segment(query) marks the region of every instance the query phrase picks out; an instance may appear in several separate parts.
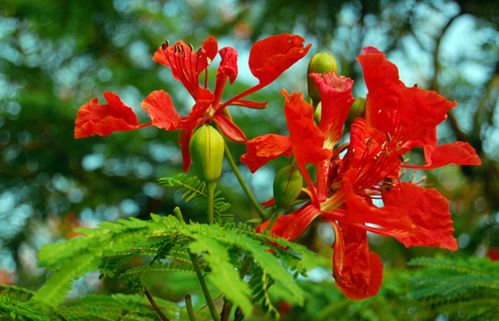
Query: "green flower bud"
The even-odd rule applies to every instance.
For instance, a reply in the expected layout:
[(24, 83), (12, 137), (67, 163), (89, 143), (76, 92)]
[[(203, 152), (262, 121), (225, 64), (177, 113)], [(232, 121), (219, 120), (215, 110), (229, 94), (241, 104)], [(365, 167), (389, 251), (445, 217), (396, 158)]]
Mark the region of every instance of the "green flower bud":
[(191, 139), (189, 147), (191, 156), (193, 161), (192, 165), (197, 176), (202, 180), (209, 182), (215, 182), (221, 175), (225, 144), (223, 137), (221, 135), (216, 129), (209, 125), (204, 125), (195, 131)]
[(301, 175), (299, 171), (296, 166), (288, 165), (281, 168), (277, 173), (274, 180), (273, 187), (273, 191), (275, 200), (278, 207), (283, 208), (290, 206), (293, 201), (297, 198), (301, 191), (303, 184), (303, 180)]
[(326, 52), (322, 52), (314, 55), (310, 61), (307, 71), (308, 87), (308, 95), (312, 98), (315, 106), (320, 100), (320, 94), (317, 88), (314, 80), (310, 77), (310, 73), (316, 73), (323, 74), (328, 72), (332, 72), (337, 74), (338, 68), (336, 60), (332, 54)]
[(363, 117), (365, 110), (366, 104), (366, 100), (363, 98), (358, 97), (352, 105), (346, 121), (346, 126), (350, 126), (353, 122), (355, 118), (359, 117)]

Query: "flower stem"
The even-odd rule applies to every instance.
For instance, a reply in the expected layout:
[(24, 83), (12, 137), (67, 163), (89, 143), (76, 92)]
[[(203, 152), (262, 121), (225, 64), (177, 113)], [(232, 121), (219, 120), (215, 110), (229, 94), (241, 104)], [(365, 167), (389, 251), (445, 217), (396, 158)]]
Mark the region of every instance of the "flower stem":
[(226, 142), (225, 152), (228, 162), (234, 173), (240, 185), (244, 191), (248, 198), (250, 202), (257, 211), (257, 212), (263, 220), (268, 220), (268, 215), (262, 207), (257, 201), (242, 177), (240, 172), (234, 160), (230, 151), (227, 143)]
[(207, 186), (208, 190), (208, 212), (209, 224), (214, 224), (214, 194), (216, 186), (216, 182), (209, 182)]
[[(210, 311), (212, 317), (214, 321), (220, 321), (220, 319), (214, 304), (210, 293), (201, 271), (199, 264), (197, 255), (194, 254), (189, 251), (189, 255), (199, 282), (207, 304)], [(185, 222), (183, 216), (179, 207), (174, 207), (174, 213), (180, 221)]]
[(189, 318), (190, 321), (196, 321), (196, 319), (193, 308), (192, 304), (191, 295), (186, 295), (185, 298), (185, 302)]
[(143, 286), (144, 292), (151, 305), (160, 318), (164, 321), (169, 321), (169, 320), (163, 313), (160, 309), (156, 302), (154, 300), (152, 296), (148, 290), (144, 287)]

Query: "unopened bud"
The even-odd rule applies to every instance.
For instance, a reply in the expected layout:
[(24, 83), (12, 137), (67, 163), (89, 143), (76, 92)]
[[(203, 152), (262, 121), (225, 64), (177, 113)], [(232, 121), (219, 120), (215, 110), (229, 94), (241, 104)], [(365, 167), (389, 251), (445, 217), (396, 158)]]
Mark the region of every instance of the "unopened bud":
[(320, 94), (318, 90), (314, 80), (310, 77), (310, 73), (314, 73), (323, 74), (328, 72), (332, 72), (337, 74), (338, 68), (336, 60), (332, 54), (326, 52), (322, 52), (314, 55), (310, 61), (307, 71), (308, 87), (308, 95), (312, 98), (315, 106), (320, 100)]
[(225, 144), (222, 136), (216, 129), (209, 125), (204, 125), (195, 131), (191, 139), (189, 147), (191, 155), (193, 161), (192, 165), (197, 176), (202, 180), (209, 182), (215, 182), (221, 175)]
[(277, 173), (274, 180), (273, 186), (274, 198), (278, 207), (283, 208), (289, 207), (293, 201), (297, 198), (301, 191), (303, 184), (303, 180), (301, 175), (299, 171), (296, 166), (288, 165), (281, 168)]
[(359, 117), (363, 117), (365, 110), (366, 105), (366, 101), (364, 98), (358, 97), (352, 105), (347, 118), (346, 122), (346, 126), (350, 126), (353, 122), (355, 118)]

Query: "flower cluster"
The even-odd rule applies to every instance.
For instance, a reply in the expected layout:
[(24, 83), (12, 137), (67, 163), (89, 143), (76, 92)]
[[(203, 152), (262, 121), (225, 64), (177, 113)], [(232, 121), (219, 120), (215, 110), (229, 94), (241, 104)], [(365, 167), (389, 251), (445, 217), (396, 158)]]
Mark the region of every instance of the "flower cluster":
[[(345, 295), (353, 299), (363, 299), (377, 294), (382, 281), (382, 263), (377, 254), (369, 250), (367, 231), (394, 237), (406, 246), (435, 246), (451, 250), (457, 250), (457, 240), (452, 236), (453, 226), (447, 200), (434, 189), (426, 189), (414, 183), (401, 181), (401, 168), (432, 169), (450, 164), (467, 165), (480, 165), (480, 160), (471, 146), (465, 142), (437, 145), (436, 126), (446, 119), (447, 112), (457, 105), (435, 92), (413, 87), (406, 87), (399, 79), (397, 67), (386, 59), (385, 54), (372, 47), (367, 47), (357, 59), (361, 63), (368, 92), (366, 99), (365, 117), (355, 119), (350, 129), (350, 142), (337, 148), (346, 119), (353, 102), (352, 91), (353, 80), (333, 73), (311, 74), (319, 90), (322, 107), (320, 123), (315, 124), (313, 106), (304, 101), (302, 94), (283, 91), (289, 136), (270, 134), (255, 138), (247, 142), (248, 152), (240, 158), (254, 172), (270, 160), (282, 155), (292, 154), (308, 186), (307, 191), (311, 200), (291, 214), (280, 216), (271, 228), (272, 234), (294, 241), (319, 215), (331, 224), (335, 232), (333, 264), (333, 274), (338, 286)], [(415, 147), (423, 147), (426, 164), (420, 165), (407, 164), (403, 156)], [(304, 164), (315, 164), (315, 183), (310, 176)], [(267, 228), (268, 221), (259, 228)], [(377, 206), (382, 201), (383, 207)]]
[[(316, 124), (314, 106), (305, 101), (302, 94), (282, 91), (285, 102), (284, 109), (290, 136), (268, 134), (248, 140), (243, 132), (233, 121), (226, 107), (230, 105), (263, 108), (267, 104), (241, 99), (269, 84), (308, 52), (310, 45), (305, 46), (303, 38), (297, 35), (281, 34), (258, 41), (250, 48), (249, 69), (258, 80), (258, 84), (222, 103), (222, 94), (227, 81), (234, 82), (238, 74), (236, 49), (227, 46), (219, 50), (216, 39), (210, 36), (196, 52), (191, 46), (180, 41), (171, 46), (165, 43), (155, 53), (153, 58), (156, 62), (169, 67), (176, 80), (180, 81), (195, 101), (190, 113), (184, 117), (178, 114), (168, 93), (162, 90), (157, 90), (148, 95), (141, 104), (151, 118), (151, 123), (140, 124), (133, 111), (112, 92), (105, 92), (106, 104), (99, 104), (97, 97), (81, 107), (76, 118), (75, 137), (80, 138), (95, 135), (108, 135), (115, 131), (128, 131), (152, 125), (166, 130), (180, 130), (179, 141), (183, 152), (184, 170), (188, 170), (191, 163), (189, 144), (196, 129), (203, 128), (211, 135), (204, 138), (211, 140), (213, 128), (202, 126), (209, 123), (214, 124), (228, 139), (246, 144), (247, 152), (240, 159), (254, 172), (271, 160), (282, 155), (292, 157), (307, 186), (304, 190), (309, 196), (302, 206), (289, 214), (280, 216), (270, 227), (268, 221), (259, 226), (260, 231), (269, 227), (272, 234), (293, 241), (319, 216), (331, 224), (335, 232), (333, 264), (333, 274), (337, 284), (345, 295), (353, 299), (363, 299), (377, 294), (382, 282), (383, 267), (378, 255), (369, 250), (367, 231), (393, 237), (406, 246), (434, 246), (452, 250), (457, 249), (448, 201), (435, 189), (426, 189), (417, 183), (400, 181), (403, 168), (422, 169), (434, 169), (451, 163), (461, 165), (480, 165), (480, 160), (471, 146), (464, 142), (438, 145), (435, 127), (446, 119), (448, 111), (458, 105), (435, 92), (413, 87), (406, 87), (399, 79), (397, 67), (386, 59), (385, 54), (372, 47), (366, 47), (357, 59), (362, 66), (368, 91), (364, 115), (355, 119), (348, 130), (343, 130), (354, 100), (352, 96), (353, 79), (331, 72), (310, 74), (320, 94), (321, 120)], [(207, 68), (217, 55), (221, 57), (213, 91), (207, 88)], [(403, 156), (416, 147), (424, 148), (425, 165), (409, 164)], [(293, 171), (295, 165), (287, 168), (283, 175), (290, 175), (300, 186), (289, 190), (296, 196), (302, 183)], [(350, 132), (349, 143), (339, 145), (344, 132)], [(307, 164), (315, 166), (315, 179), (308, 173)], [(203, 146), (194, 145), (193, 153), (204, 154)], [(285, 182), (278, 181), (278, 186), (286, 186)], [(223, 149), (216, 156), (223, 158)], [(218, 177), (218, 172), (212, 175), (215, 181)], [(330, 65), (336, 70), (336, 63)]]
[[(152, 125), (167, 130), (180, 130), (179, 140), (182, 150), (185, 172), (189, 169), (191, 162), (189, 143), (195, 129), (209, 122), (214, 122), (227, 137), (236, 142), (246, 142), (247, 138), (238, 126), (234, 124), (226, 107), (230, 105), (243, 106), (251, 108), (265, 108), (267, 104), (241, 99), (266, 86), (272, 82), (297, 61), (306, 55), (311, 45), (304, 46), (304, 39), (298, 35), (280, 34), (256, 42), (251, 49), (249, 59), (249, 66), (252, 73), (258, 80), (258, 84), (222, 103), (222, 96), (227, 80), (233, 83), (238, 75), (237, 52), (233, 47), (225, 47), (219, 50), (217, 40), (211, 36), (205, 41), (199, 50), (194, 51), (191, 45), (180, 41), (171, 46), (166, 42), (154, 53), (153, 60), (170, 68), (172, 74), (176, 80), (180, 81), (195, 101), (191, 111), (187, 116), (183, 117), (178, 114), (168, 93), (162, 90), (156, 90), (149, 94), (141, 104), (151, 118), (152, 123), (140, 124), (130, 107), (126, 106), (117, 95), (111, 92), (103, 93), (108, 104), (100, 105), (97, 98), (80, 107), (75, 124), (75, 138), (82, 138), (94, 135), (106, 136), (116, 131), (129, 131)], [(218, 54), (221, 59), (216, 76), (215, 87), (212, 91), (208, 89), (207, 68)], [(200, 77), (204, 71), (203, 87), (200, 83)]]

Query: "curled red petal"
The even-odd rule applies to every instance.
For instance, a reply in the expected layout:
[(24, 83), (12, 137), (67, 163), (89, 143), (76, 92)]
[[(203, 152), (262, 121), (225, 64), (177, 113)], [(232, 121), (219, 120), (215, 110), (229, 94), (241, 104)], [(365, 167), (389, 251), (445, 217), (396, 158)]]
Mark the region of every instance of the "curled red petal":
[(339, 76), (330, 72), (321, 75), (321, 74), (312, 73), (310, 75), (314, 80), (320, 93), (321, 103), (321, 114), (320, 129), (326, 134), (326, 138), (329, 142), (332, 148), (336, 142), (340, 140), (342, 130), (352, 104), (355, 100), (352, 96), (352, 88), (354, 81), (346, 76)]
[(465, 142), (457, 142), (435, 146), (425, 146), (425, 155), (426, 165), (403, 165), (407, 168), (426, 169), (432, 169), (441, 167), (449, 164), (466, 165), (481, 165), (481, 160), (472, 146)]
[(249, 66), (252, 73), (259, 81), (261, 86), (265, 86), (273, 81), (292, 65), (306, 55), (312, 44), (304, 46), (304, 38), (298, 35), (286, 34), (278, 34), (258, 41), (251, 47), (249, 61)]
[(249, 167), (250, 171), (254, 172), (271, 160), (283, 155), (290, 156), (291, 143), (288, 137), (275, 134), (268, 134), (254, 138), (246, 142), (247, 153), (242, 155), (240, 160)]
[[(290, 241), (294, 240), (304, 232), (308, 227), (322, 212), (314, 206), (310, 204), (306, 204), (291, 214), (279, 216), (270, 231), (271, 235), (280, 237)], [(264, 231), (269, 223), (269, 221), (262, 223), (257, 229), (257, 233), (258, 232)]]
[(282, 93), (285, 99), (285, 104), (284, 109), (289, 130), (293, 153), (298, 163), (302, 164), (306, 163), (313, 164), (317, 164), (326, 159), (331, 158), (331, 151), (323, 148), (324, 142), (324, 135), (314, 122), (314, 111), (312, 106), (303, 100), (303, 94), (299, 93), (294, 93), (290, 96), (284, 89)]
[(247, 141), (247, 139), (243, 131), (226, 116), (222, 114), (219, 114), (213, 117), (214, 120), (218, 125), (222, 132), (229, 138), (234, 141), (243, 143)]
[(87, 103), (81, 106), (76, 116), (74, 135), (75, 138), (82, 138), (95, 135), (106, 136), (116, 131), (131, 131), (151, 124), (140, 124), (131, 108), (125, 105), (117, 95), (109, 91), (103, 94), (108, 103), (103, 105), (99, 104), (98, 99), (94, 98)]
[(374, 296), (378, 293), (382, 283), (383, 273), (383, 265), (377, 254), (369, 250), (366, 231), (347, 224), (337, 225), (334, 221), (330, 221), (334, 229), (336, 238), (333, 247), (334, 251), (333, 260), (333, 276), (337, 285), (344, 294), (348, 297), (355, 300), (359, 300)]
[(216, 56), (218, 49), (218, 43), (215, 37), (209, 35), (208, 39), (203, 42), (202, 48), (203, 52), (202, 52), (205, 59), (206, 65), (204, 66), (202, 65), (198, 66), (198, 71), (205, 69), (207, 65), (208, 65), (213, 61)]
[(176, 110), (168, 93), (162, 90), (156, 90), (149, 94), (146, 98), (141, 104), (143, 108), (147, 111), (152, 120), (152, 125), (167, 130), (174, 130), (178, 128), (181, 118), (178, 114)]
[(217, 79), (220, 77), (228, 77), (232, 84), (235, 80), (238, 73), (237, 58), (237, 52), (234, 48), (230, 47), (225, 47), (220, 49), (219, 53), (221, 57), (221, 61), (217, 73)]

